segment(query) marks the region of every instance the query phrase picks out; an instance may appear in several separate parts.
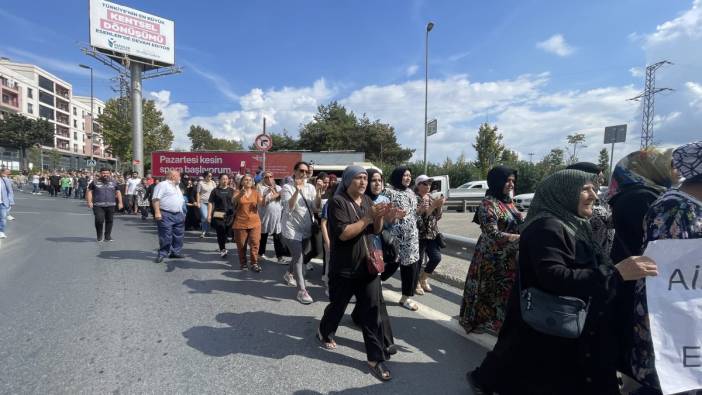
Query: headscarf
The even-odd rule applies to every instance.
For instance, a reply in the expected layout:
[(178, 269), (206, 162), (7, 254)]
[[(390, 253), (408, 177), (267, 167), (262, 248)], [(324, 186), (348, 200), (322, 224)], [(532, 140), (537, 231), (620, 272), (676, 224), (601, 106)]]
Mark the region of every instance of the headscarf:
[(588, 219), (577, 216), (580, 195), (583, 185), (589, 182), (595, 183), (597, 176), (583, 171), (569, 169), (559, 171), (545, 178), (537, 187), (526, 220), (522, 226), (522, 231), (537, 220), (546, 217), (554, 218), (560, 222), (570, 234), (595, 248), (597, 244), (593, 242), (591, 226)]
[(390, 184), (391, 184), (395, 190), (403, 191), (409, 187), (404, 186), (402, 182), (403, 177), (405, 172), (411, 170), (406, 166), (400, 166), (395, 168), (391, 174), (390, 180)]
[(359, 174), (367, 174), (367, 171), (363, 167), (356, 165), (347, 166), (342, 175), (342, 179), (337, 188), (335, 195), (341, 194), (346, 192), (349, 186), (355, 177)]
[(375, 174), (380, 174), (381, 176), (381, 181), (383, 178), (382, 179), (382, 174), (379, 170), (372, 168), (371, 168), (367, 170), (368, 177), (368, 181), (369, 185), (366, 189), (365, 194), (369, 196), (374, 202), (380, 194), (374, 194), (371, 190), (370, 183), (372, 179)]
[(671, 187), (673, 182), (671, 171), (672, 150), (649, 149), (632, 152), (618, 162), (612, 174), (609, 185), (607, 200), (610, 201), (622, 192), (635, 187), (641, 187), (652, 190), (659, 194), (664, 192)]
[(698, 141), (681, 146), (675, 149), (672, 154), (673, 160), (673, 166), (677, 169), (681, 176), (689, 180), (693, 178), (699, 179), (702, 174), (702, 141)]
[(491, 196), (506, 203), (511, 203), (511, 196), (504, 194), (504, 187), (507, 181), (510, 176), (517, 176), (517, 171), (505, 166), (498, 165), (493, 167), (488, 173), (487, 176), (488, 189), (486, 192), (486, 196)]

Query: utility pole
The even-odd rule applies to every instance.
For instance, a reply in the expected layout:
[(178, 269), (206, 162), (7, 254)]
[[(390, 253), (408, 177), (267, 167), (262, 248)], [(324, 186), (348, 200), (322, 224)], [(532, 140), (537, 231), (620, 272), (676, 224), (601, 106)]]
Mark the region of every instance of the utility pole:
[(425, 46), (425, 90), (424, 123), (424, 174), (426, 174), (428, 166), (427, 157), (427, 140), (428, 124), (427, 126), (428, 118), (428, 56), (428, 47), (429, 33), (434, 26), (434, 22), (429, 22), (426, 27)]
[(533, 163), (533, 156), (536, 155), (532, 152), (530, 152), (531, 153), (528, 153), (529, 158), (530, 156), (530, 163)]
[(647, 149), (653, 142), (653, 127), (655, 104), (655, 94), (664, 91), (673, 91), (669, 88), (655, 88), (655, 72), (661, 67), (666, 64), (672, 64), (672, 62), (665, 60), (653, 64), (646, 67), (645, 87), (643, 92), (637, 96), (628, 100), (640, 101), (638, 100), (643, 99), (642, 108), (641, 141), (641, 149)]

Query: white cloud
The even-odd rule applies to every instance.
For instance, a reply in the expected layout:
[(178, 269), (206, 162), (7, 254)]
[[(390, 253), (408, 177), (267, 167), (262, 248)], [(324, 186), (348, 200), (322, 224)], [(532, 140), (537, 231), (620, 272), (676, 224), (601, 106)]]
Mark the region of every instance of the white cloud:
[(409, 77), (414, 76), (417, 72), (419, 68), (419, 66), (415, 64), (414, 64), (407, 67), (406, 72), (406, 76)]
[(655, 32), (645, 36), (645, 41), (647, 46), (658, 45), (676, 41), (682, 38), (691, 38), (693, 39), (702, 37), (702, 0), (694, 0), (691, 8), (683, 13), (678, 17), (672, 20), (663, 23), (657, 26)]
[(253, 89), (247, 94), (239, 97), (239, 110), (223, 112), (210, 116), (191, 116), (187, 105), (172, 101), (169, 91), (150, 92), (149, 96), (155, 101), (157, 107), (163, 114), (166, 122), (174, 132), (175, 137), (174, 148), (189, 148), (190, 144), (187, 135), (190, 125), (199, 125), (210, 130), (215, 137), (219, 137), (238, 140), (247, 148), (262, 129), (263, 116), (266, 118), (268, 131), (280, 133), (285, 129), (295, 134), (299, 125), (310, 121), (316, 112), (318, 106), (327, 103), (333, 96), (335, 91), (328, 86), (323, 78), (314, 82), (312, 86), (299, 88), (285, 87), (279, 90), (269, 90)]
[(688, 93), (691, 97), (689, 104), (690, 107), (696, 107), (700, 110), (702, 110), (702, 85), (697, 83), (689, 81), (685, 83), (688, 90)]
[(639, 67), (633, 67), (629, 69), (629, 71), (632, 76), (632, 77), (639, 78), (644, 76), (645, 74), (645, 72), (643, 68)]
[(192, 63), (187, 61), (183, 61), (187, 68), (193, 71), (200, 76), (211, 82), (216, 89), (225, 97), (232, 101), (236, 102), (239, 98), (238, 96), (230, 86), (230, 85), (226, 78), (223, 77), (216, 73), (211, 72), (203, 69), (201, 67), (197, 66)]
[(537, 43), (536, 46), (541, 49), (547, 52), (555, 54), (559, 56), (564, 57), (571, 55), (574, 51), (574, 48), (568, 44), (562, 34), (555, 34), (546, 40)]

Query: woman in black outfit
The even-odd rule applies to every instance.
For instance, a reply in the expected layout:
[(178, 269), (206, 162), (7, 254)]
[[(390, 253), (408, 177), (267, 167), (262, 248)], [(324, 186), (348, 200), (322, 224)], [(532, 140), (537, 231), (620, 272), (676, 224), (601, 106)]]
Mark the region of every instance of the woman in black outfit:
[(226, 248), (226, 244), (228, 233), (228, 229), (231, 228), (233, 216), (233, 191), (229, 186), (229, 178), (226, 174), (220, 175), (218, 186), (210, 193), (208, 208), (208, 217), (207, 222), (213, 226), (216, 231), (218, 244), (221, 258), (226, 259), (228, 252)]
[(335, 332), (352, 295), (356, 296), (359, 318), (362, 329), (368, 364), (372, 373), (380, 380), (387, 381), (392, 378), (383, 361), (388, 359), (383, 340), (383, 333), (380, 322), (380, 275), (370, 272), (366, 260), (371, 242), (366, 235), (381, 233), (383, 226), (383, 217), (389, 209), (387, 203), (374, 205), (370, 198), (364, 194), (368, 183), (366, 170), (359, 166), (350, 166), (345, 169), (340, 186), (328, 206), (328, 224), (331, 243), (331, 252), (329, 268), (329, 292), (330, 302), (326, 307), (316, 335), (325, 349), (336, 349), (336, 344), (332, 336)]
[[(489, 353), (479, 368), (466, 375), (476, 394), (497, 392), (502, 395), (521, 394), (567, 394), (618, 395), (619, 391), (616, 373), (619, 350), (617, 346), (618, 338), (613, 324), (617, 317), (613, 308), (612, 300), (622, 282), (657, 275), (655, 263), (646, 257), (629, 257), (614, 265), (602, 253), (593, 238), (588, 219), (591, 215), (597, 196), (595, 191), (596, 175), (578, 170), (562, 170), (546, 178), (537, 188), (519, 243), (519, 268), (521, 280), (517, 279), (512, 292), (505, 321), (493, 351)], [(582, 334), (574, 339), (545, 334), (532, 328), (522, 319), (520, 305), (523, 301), (519, 292), (520, 280), (522, 289), (533, 287), (554, 295), (575, 297), (590, 303)]]

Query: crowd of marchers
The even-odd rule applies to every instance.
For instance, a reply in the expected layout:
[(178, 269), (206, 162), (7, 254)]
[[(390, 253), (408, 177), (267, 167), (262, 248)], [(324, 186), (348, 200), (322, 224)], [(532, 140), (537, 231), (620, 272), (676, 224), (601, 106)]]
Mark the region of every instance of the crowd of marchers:
[[(648, 320), (645, 279), (658, 273), (657, 263), (642, 255), (648, 243), (655, 240), (702, 238), (702, 141), (667, 150), (651, 149), (632, 152), (617, 163), (608, 181), (597, 164), (578, 162), (547, 177), (539, 184), (527, 215), (517, 210), (511, 198), (520, 175), (506, 166), (495, 166), (488, 173), (488, 192), (472, 218), (481, 228), (464, 287), (458, 320), (467, 333), (490, 333), (498, 336), (497, 343), (480, 365), (466, 374), (469, 385), (476, 394), (661, 394)], [(314, 172), (311, 163), (297, 162), (291, 175), (277, 181), (271, 172), (261, 170), (254, 174), (204, 174), (192, 177), (171, 170), (162, 180), (134, 173), (122, 180), (106, 168), (95, 174), (56, 174), (38, 178), (33, 191), (60, 186), (52, 195), (85, 198), (95, 214), (97, 242), (111, 241), (114, 212), (155, 218), (159, 239), (155, 262), (183, 258), (183, 238), (186, 231), (196, 231), (203, 240), (215, 233), (218, 255), (241, 269), (260, 273), (263, 262), (286, 264), (281, 281), (296, 289), (296, 299), (303, 304), (314, 303), (304, 283), (312, 259), (320, 256), (328, 303), (315, 334), (322, 348), (336, 350), (335, 333), (349, 303), (355, 297), (352, 319), (362, 331), (369, 371), (384, 382), (393, 378), (387, 361), (397, 352), (381, 283), (400, 271), (402, 294), (399, 305), (413, 312), (421, 307), (413, 298), (433, 290), (428, 280), (440, 262), (444, 238), (438, 226), (446, 199), (432, 189), (432, 177), (412, 175), (408, 167), (398, 167), (386, 178), (378, 170), (348, 165), (341, 177)], [(12, 198), (12, 183), (6, 171), (0, 186), (0, 225), (4, 228)], [(230, 260), (228, 243), (236, 243), (237, 257)], [(268, 240), (273, 244), (274, 257), (264, 256)], [(20, 190), (23, 180), (14, 180)]]

